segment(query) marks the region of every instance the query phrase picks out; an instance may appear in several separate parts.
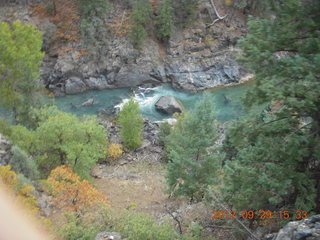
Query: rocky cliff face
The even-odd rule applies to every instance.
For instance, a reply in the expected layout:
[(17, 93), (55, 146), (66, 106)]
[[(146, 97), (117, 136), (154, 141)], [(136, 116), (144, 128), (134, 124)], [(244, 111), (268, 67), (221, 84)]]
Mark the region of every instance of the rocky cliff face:
[(303, 220), (299, 221), (290, 222), (284, 226), (285, 227), (281, 229), (278, 234), (270, 234), (265, 237), (265, 239), (286, 240), (316, 240), (320, 239), (320, 215), (315, 215), (313, 216)]
[[(60, 47), (55, 35), (56, 26), (48, 19), (40, 19), (27, 9), (15, 9), (14, 18), (35, 24), (44, 33), (44, 44), (43, 48), (47, 54), (41, 69), (42, 75), (41, 79), (49, 90), (58, 95), (79, 93), (91, 89), (100, 89), (127, 87), (132, 87), (149, 84), (156, 85), (164, 83), (168, 83), (178, 88), (194, 91), (206, 89), (239, 82), (241, 78), (246, 75), (246, 71), (234, 60), (238, 50), (235, 47), (236, 42), (245, 32), (245, 16), (237, 10), (224, 5), (225, 1), (220, 0), (215, 2), (220, 15), (228, 14), (226, 18), (209, 27), (207, 26), (217, 17), (209, 2), (203, 0), (200, 4), (196, 23), (186, 29), (174, 29), (174, 35), (166, 44), (158, 42), (155, 38), (150, 37), (144, 42), (142, 51), (135, 50), (126, 36), (118, 36), (110, 32), (104, 40), (104, 46), (94, 55), (82, 54), (80, 43), (71, 42), (64, 45), (65, 52)], [(113, 15), (120, 15), (125, 10), (115, 2), (112, 13), (106, 21), (113, 22)], [(8, 14), (7, 10), (0, 14), (3, 16)]]

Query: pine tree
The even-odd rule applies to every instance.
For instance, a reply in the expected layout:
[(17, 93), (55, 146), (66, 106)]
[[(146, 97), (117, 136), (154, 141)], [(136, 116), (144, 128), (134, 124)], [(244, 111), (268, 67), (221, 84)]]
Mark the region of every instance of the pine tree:
[(174, 19), (173, 20), (174, 15), (173, 10), (173, 6), (172, 0), (164, 0), (164, 1), (160, 6), (158, 11), (159, 13), (156, 20), (156, 33), (158, 37), (160, 40), (164, 40), (170, 38), (173, 33)]
[(178, 25), (183, 25), (181, 26), (185, 27), (191, 24), (195, 19), (197, 13), (197, 9), (199, 1), (200, 0), (176, 0), (174, 3), (174, 8), (177, 21)]
[(35, 81), (40, 76), (39, 68), (43, 55), (41, 51), (42, 41), (41, 32), (37, 30), (34, 26), (22, 23), (19, 21), (13, 22), (10, 26), (8, 23), (0, 21), (0, 96), (1, 100), (0, 105), (14, 111), (15, 116), (15, 120), (19, 122), (27, 122), (29, 109), (35, 104), (35, 94), (34, 94), (39, 87)]
[(166, 150), (168, 151), (167, 182), (169, 186), (169, 192), (175, 195), (183, 195), (191, 198), (191, 200), (201, 200), (206, 190), (207, 186), (213, 184), (215, 180), (215, 174), (218, 169), (220, 169), (220, 161), (222, 156), (219, 152), (215, 144), (219, 136), (214, 122), (216, 118), (214, 111), (214, 107), (209, 96), (205, 96), (202, 100), (197, 103), (194, 110), (184, 116), (171, 132), (169, 136), (166, 139)]
[(143, 40), (146, 38), (147, 34), (145, 28), (148, 23), (151, 19), (152, 10), (151, 5), (149, 0), (137, 0), (136, 4), (134, 5), (133, 12), (131, 18), (132, 26), (129, 33), (129, 39), (130, 37), (132, 43), (136, 48), (140, 49), (142, 46)]
[(320, 189), (317, 190), (316, 178), (320, 167), (316, 164), (320, 158), (320, 37), (320, 5), (318, 1), (314, 1), (304, 4), (300, 1), (290, 0), (282, 3), (276, 11), (276, 17), (272, 19), (250, 19), (249, 24), (249, 34), (239, 43), (243, 50), (242, 59), (251, 70), (255, 73), (253, 89), (247, 94), (246, 101), (249, 105), (266, 103), (270, 106), (263, 112), (255, 117), (236, 124), (230, 131), (228, 135), (228, 148), (233, 150), (225, 166), (227, 176), (224, 190), (230, 193), (226, 198), (240, 209), (249, 206), (256, 209), (273, 206), (287, 206), (297, 209), (310, 210), (315, 207), (319, 210), (320, 206), (314, 204), (320, 200)]
[(135, 149), (141, 146), (142, 142), (141, 131), (142, 133), (143, 127), (143, 119), (140, 113), (139, 104), (137, 103), (131, 98), (123, 107), (121, 111), (118, 114), (118, 121), (121, 128), (121, 136), (120, 134), (121, 139), (124, 144), (124, 146), (131, 150)]
[(81, 26), (80, 24), (81, 40), (82, 45), (91, 53), (95, 54), (102, 49), (102, 47), (106, 45), (106, 36), (108, 33), (105, 20), (107, 15), (111, 9), (111, 5), (109, 1), (103, 0), (78, 0), (80, 4)]

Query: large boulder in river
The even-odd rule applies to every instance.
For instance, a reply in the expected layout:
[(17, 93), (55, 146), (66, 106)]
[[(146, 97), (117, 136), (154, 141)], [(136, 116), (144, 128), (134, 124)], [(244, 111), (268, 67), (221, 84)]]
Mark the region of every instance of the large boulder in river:
[(172, 114), (176, 112), (182, 112), (183, 108), (182, 104), (172, 96), (164, 96), (160, 98), (155, 105), (156, 109), (161, 112), (168, 114)]

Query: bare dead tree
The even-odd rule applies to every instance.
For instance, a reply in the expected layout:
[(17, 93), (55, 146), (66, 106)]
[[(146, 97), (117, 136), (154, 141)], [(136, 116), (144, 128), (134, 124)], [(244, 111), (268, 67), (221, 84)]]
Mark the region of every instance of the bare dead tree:
[(166, 205), (164, 206), (166, 211), (173, 219), (174, 220), (176, 221), (178, 225), (180, 235), (181, 234), (183, 234), (182, 227), (182, 223), (181, 223), (182, 221), (178, 218), (180, 217), (176, 216), (172, 213), (174, 211), (171, 209)]
[[(252, 238), (255, 240), (260, 240), (244, 223), (239, 220), (240, 219), (235, 218), (234, 220), (238, 222), (240, 225), (250, 236)], [(210, 191), (210, 195), (224, 210), (228, 212), (231, 212), (229, 208), (224, 205), (217, 195), (212, 191)]]
[(227, 15), (227, 13), (225, 16), (221, 16), (218, 12), (216, 7), (213, 1), (214, 0), (209, 0), (212, 7), (217, 17), (212, 23), (207, 25), (206, 27), (209, 28), (211, 26), (212, 26), (217, 22), (224, 19)]

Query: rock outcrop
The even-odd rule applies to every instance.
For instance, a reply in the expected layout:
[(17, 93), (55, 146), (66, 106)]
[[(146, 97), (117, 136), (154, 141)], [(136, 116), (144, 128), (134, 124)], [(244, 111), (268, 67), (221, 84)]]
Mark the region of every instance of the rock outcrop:
[(98, 233), (95, 239), (96, 240), (120, 240), (122, 239), (120, 234), (117, 232), (101, 232), (103, 233)]
[(1, 133), (0, 135), (0, 166), (3, 165), (7, 165), (12, 155), (11, 150), (12, 145)]
[[(217, 2), (218, 9), (230, 15), (221, 21), (210, 27), (206, 25), (211, 22), (212, 10), (207, 2), (200, 3), (198, 21), (194, 25), (185, 29), (174, 29), (174, 34), (166, 45), (161, 44), (153, 39), (149, 38), (144, 41), (143, 49), (139, 51), (134, 48), (126, 36), (108, 35), (103, 48), (94, 55), (81, 55), (79, 46), (72, 42), (66, 47), (76, 50), (68, 52), (55, 52), (50, 47), (42, 69), (42, 79), (48, 89), (58, 95), (80, 93), (87, 90), (95, 89), (99, 90), (112, 88), (133, 87), (148, 85), (154, 86), (159, 84), (168, 83), (178, 88), (191, 91), (198, 91), (223, 85), (227, 85), (239, 82), (242, 76), (246, 75), (246, 71), (234, 60), (238, 51), (234, 46), (239, 38), (245, 33), (245, 18), (243, 14), (234, 9), (224, 7), (224, 1)], [(43, 29), (50, 34), (53, 28), (49, 22)], [(115, 3), (114, 13), (118, 10), (120, 15), (123, 9)]]
[[(210, 27), (207, 25), (212, 22), (212, 18), (215, 14), (208, 0), (200, 3), (197, 19), (192, 26), (185, 28), (178, 27), (173, 30), (174, 34), (165, 45), (152, 38), (148, 38), (144, 41), (142, 50), (134, 49), (127, 36), (119, 36), (115, 34), (107, 34), (101, 41), (99, 49), (89, 54), (82, 54), (83, 47), (78, 43), (72, 41), (65, 43), (60, 42), (56, 35), (57, 27), (54, 23), (50, 22), (50, 18), (37, 17), (30, 9), (25, 7), (20, 9), (14, 6), (14, 18), (36, 25), (44, 34), (43, 49), (46, 53), (41, 70), (41, 79), (45, 86), (56, 95), (75, 94), (94, 89), (99, 90), (112, 88), (133, 87), (144, 85), (156, 85), (167, 83), (184, 90), (197, 91), (224, 85), (236, 83), (247, 73), (235, 60), (238, 51), (235, 47), (237, 40), (245, 34), (246, 28), (245, 24), (246, 18), (244, 14), (237, 9), (225, 6), (225, 0), (214, 1), (220, 13), (228, 16)], [(112, 13), (109, 15), (106, 24), (112, 25), (115, 16), (123, 15), (126, 10), (122, 3), (114, 2)], [(2, 13), (0, 10), (0, 18), (10, 19), (9, 10), (5, 9)], [(61, 51), (62, 47), (68, 51)]]
[(155, 105), (155, 106), (157, 110), (166, 114), (172, 114), (177, 112), (181, 113), (183, 109), (183, 107), (181, 103), (172, 96), (164, 96), (160, 98)]
[(308, 218), (301, 221), (297, 221), (288, 223), (285, 227), (281, 229), (277, 235), (276, 240), (319, 240), (320, 238), (320, 215), (315, 215), (313, 216)]

